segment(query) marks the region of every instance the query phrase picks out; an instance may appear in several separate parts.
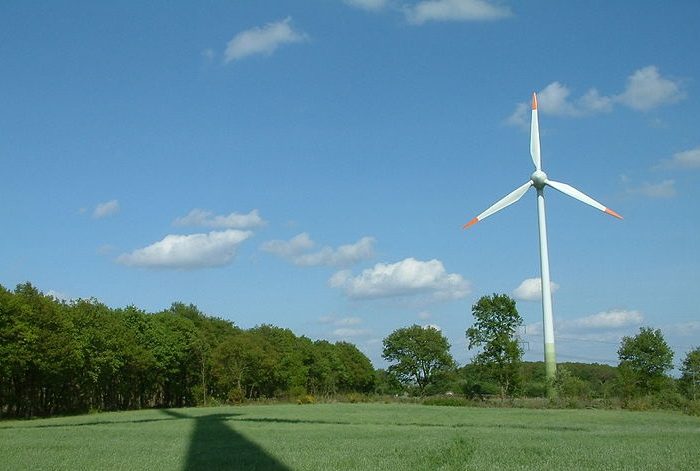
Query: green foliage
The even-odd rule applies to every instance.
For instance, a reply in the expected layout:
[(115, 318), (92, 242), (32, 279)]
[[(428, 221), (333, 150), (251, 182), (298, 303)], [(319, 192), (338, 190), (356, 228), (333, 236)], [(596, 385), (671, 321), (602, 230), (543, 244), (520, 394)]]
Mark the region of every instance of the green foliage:
[(661, 330), (643, 327), (635, 337), (623, 337), (618, 353), (620, 362), (618, 368), (624, 396), (629, 397), (659, 393), (672, 387), (672, 382), (666, 374), (672, 367), (673, 353), (664, 338)]
[(390, 362), (394, 362), (388, 369), (389, 373), (393, 375), (404, 385), (415, 385), (418, 389), (419, 394), (423, 395), (427, 386), (435, 382), (439, 374), (454, 369), (455, 363), (449, 351), (450, 346), (448, 340), (436, 328), (414, 325), (410, 327), (397, 329), (383, 340), (383, 358)]
[(469, 349), (477, 348), (481, 351), (474, 357), (473, 363), (479, 366), (481, 376), (489, 377), (499, 385), (501, 398), (513, 394), (521, 384), (520, 369), (523, 352), (516, 337), (516, 331), (523, 321), (517, 310), (515, 301), (507, 295), (494, 294), (490, 296), (483, 296), (472, 307), (472, 313), (474, 317), (474, 324), (466, 332)]
[(688, 353), (683, 361), (681, 369), (682, 374), (679, 382), (681, 389), (686, 396), (694, 401), (700, 398), (700, 347), (697, 347)]
[(560, 365), (557, 369), (556, 377), (554, 383), (555, 388), (559, 397), (569, 399), (586, 399), (590, 397), (590, 390), (587, 382), (578, 377), (573, 375), (571, 371), (565, 365)]
[(374, 392), (379, 395), (397, 395), (403, 392), (403, 386), (396, 376), (383, 369), (379, 369), (375, 371)]
[(315, 404), (316, 402), (316, 398), (312, 395), (308, 394), (304, 394), (304, 395), (299, 396), (297, 400), (297, 404), (303, 405), (304, 404)]
[(469, 406), (473, 403), (472, 402), (463, 397), (435, 396), (425, 398), (422, 402), (424, 405), (437, 406), (462, 407)]
[(232, 322), (204, 315), (193, 305), (173, 303), (169, 309), (151, 315), (133, 306), (120, 309), (112, 309), (94, 300), (60, 301), (44, 295), (29, 283), (19, 285), (13, 293), (0, 285), (0, 417), (28, 417), (94, 411), (119, 410), (149, 407), (181, 407), (190, 405), (228, 402), (237, 404), (250, 399), (299, 396), (307, 394), (366, 393), (374, 389), (375, 372), (368, 358), (353, 345), (345, 342), (331, 343), (296, 336), (291, 330), (264, 325), (246, 331), (236, 327)]

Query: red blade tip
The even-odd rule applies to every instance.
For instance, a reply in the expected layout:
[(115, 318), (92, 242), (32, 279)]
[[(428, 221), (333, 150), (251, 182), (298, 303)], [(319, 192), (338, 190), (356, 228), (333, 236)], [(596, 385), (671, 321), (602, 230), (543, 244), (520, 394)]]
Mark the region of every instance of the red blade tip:
[(536, 93), (533, 92), (532, 105), (532, 110), (537, 110), (537, 100)]
[(474, 218), (462, 227), (464, 228), (462, 229), (466, 229), (475, 224), (479, 221), (478, 218)]
[(619, 219), (623, 219), (623, 217), (614, 211), (608, 208), (606, 208), (605, 211), (605, 213), (609, 214)]

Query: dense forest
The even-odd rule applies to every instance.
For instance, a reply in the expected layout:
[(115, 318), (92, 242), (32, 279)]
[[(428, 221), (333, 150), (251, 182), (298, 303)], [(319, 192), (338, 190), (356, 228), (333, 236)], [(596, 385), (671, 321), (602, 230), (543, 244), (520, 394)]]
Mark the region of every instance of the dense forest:
[[(243, 330), (230, 321), (202, 314), (196, 306), (174, 302), (169, 309), (151, 314), (135, 307), (111, 308), (93, 299), (65, 301), (43, 294), (28, 282), (11, 291), (0, 286), (0, 417), (29, 417), (157, 407), (177, 407), (263, 400), (314, 401), (320, 399), (382, 400), (432, 396), (446, 398), (462, 396), (458, 404), (509, 398), (543, 398), (554, 388), (556, 399), (551, 405), (584, 407), (604, 405), (615, 407), (689, 409), (700, 415), (697, 393), (700, 389), (700, 348), (695, 348), (684, 358), (679, 380), (668, 375), (674, 357), (660, 330), (642, 327), (636, 336), (621, 339), (619, 366), (578, 363), (559, 363), (555, 384), (548, 383), (543, 362), (524, 362), (514, 331), (520, 319), (513, 300), (504, 295), (485, 296), (474, 307), (489, 306), (488, 312), (466, 332), (468, 339), (477, 339), (481, 347), (470, 363), (459, 367), (450, 354), (450, 343), (438, 329), (416, 325), (398, 329), (385, 338), (383, 356), (390, 364), (386, 370), (375, 370), (369, 359), (351, 343), (309, 339), (282, 328), (266, 324)], [(508, 312), (514, 322), (504, 322), (503, 312)], [(494, 315), (498, 322), (487, 322)]]
[(233, 402), (262, 397), (297, 397), (307, 394), (318, 396), (352, 392), (366, 393), (374, 390), (375, 371), (369, 359), (352, 344), (341, 342), (314, 341), (282, 328), (266, 325), (244, 330), (229, 321), (204, 315), (195, 306), (175, 303), (168, 309), (157, 313), (147, 313), (135, 307), (114, 309), (94, 300), (61, 301), (43, 294), (27, 282), (10, 291), (0, 286), (0, 417), (26, 417), (85, 412), (92, 410), (118, 410), (151, 407), (176, 407), (203, 404), (213, 401)]

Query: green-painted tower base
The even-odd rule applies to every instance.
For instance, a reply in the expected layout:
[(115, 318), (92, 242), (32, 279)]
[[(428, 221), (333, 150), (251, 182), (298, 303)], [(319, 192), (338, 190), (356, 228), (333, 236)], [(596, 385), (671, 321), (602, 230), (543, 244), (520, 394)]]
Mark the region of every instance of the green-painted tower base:
[(555, 343), (544, 343), (545, 351), (544, 353), (545, 363), (546, 389), (547, 397), (553, 399), (556, 395), (556, 391), (554, 386), (554, 382), (556, 377), (556, 366)]

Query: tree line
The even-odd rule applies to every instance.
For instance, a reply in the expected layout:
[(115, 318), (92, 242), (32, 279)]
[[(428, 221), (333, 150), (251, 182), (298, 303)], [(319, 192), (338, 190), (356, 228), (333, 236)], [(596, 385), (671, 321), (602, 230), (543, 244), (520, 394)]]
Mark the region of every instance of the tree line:
[(670, 377), (674, 357), (660, 330), (643, 326), (637, 335), (622, 338), (617, 366), (580, 363), (559, 363), (554, 386), (547, 383), (543, 362), (523, 362), (523, 350), (516, 334), (522, 320), (511, 297), (497, 294), (482, 297), (472, 306), (473, 324), (464, 332), (470, 349), (475, 353), (471, 362), (460, 367), (453, 359), (447, 338), (436, 328), (415, 325), (397, 329), (383, 340), (383, 356), (390, 366), (375, 371), (369, 359), (351, 343), (314, 340), (269, 324), (243, 330), (230, 321), (203, 314), (193, 305), (174, 303), (162, 312), (148, 313), (135, 307), (111, 308), (93, 299), (64, 301), (43, 294), (28, 282), (11, 291), (0, 285), (0, 417), (26, 417), (152, 407), (178, 407), (269, 398), (310, 398), (354, 394), (385, 396), (461, 394), (469, 398), (543, 397), (552, 386), (562, 398), (635, 400), (650, 397), (657, 402), (696, 400), (700, 391), (700, 348), (693, 349), (682, 362), (680, 379)]
[(493, 294), (479, 299), (472, 307), (473, 323), (465, 332), (468, 348), (475, 353), (471, 362), (459, 368), (451, 355), (449, 342), (438, 329), (416, 325), (395, 330), (384, 341), (383, 357), (391, 363), (379, 387), (397, 393), (409, 393), (420, 395), (450, 392), (463, 394), (470, 398), (497, 396), (503, 399), (507, 397), (542, 397), (549, 390), (563, 398), (590, 399), (616, 399), (632, 403), (643, 398), (652, 404), (675, 406), (688, 400), (695, 401), (700, 394), (700, 346), (688, 352), (680, 368), (681, 376), (677, 379), (670, 376), (674, 355), (660, 330), (642, 326), (637, 335), (623, 337), (618, 350), (618, 366), (578, 363), (559, 363), (554, 384), (547, 384), (543, 362), (524, 362), (522, 358), (524, 353), (516, 332), (523, 322), (513, 299), (503, 294)]
[(111, 308), (93, 299), (65, 302), (43, 294), (28, 282), (11, 291), (0, 285), (0, 417), (22, 417), (154, 407), (178, 407), (217, 402), (237, 402), (248, 399), (330, 395), (342, 393), (368, 393), (374, 391), (375, 371), (369, 359), (353, 345), (345, 342), (312, 341), (289, 330), (269, 325), (261, 325), (247, 330), (239, 328), (232, 322), (203, 314), (193, 305), (173, 303), (170, 308), (156, 313), (148, 313), (135, 307)]

